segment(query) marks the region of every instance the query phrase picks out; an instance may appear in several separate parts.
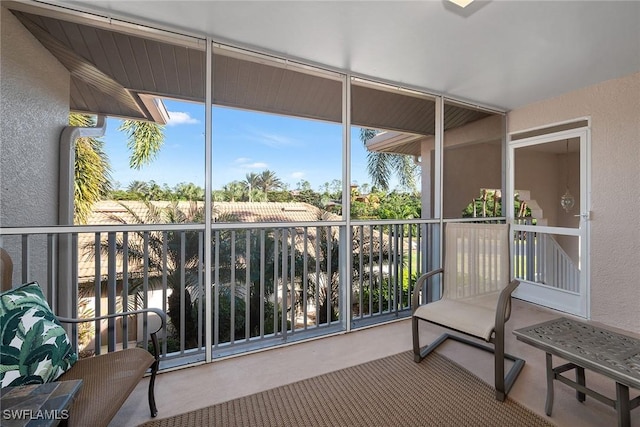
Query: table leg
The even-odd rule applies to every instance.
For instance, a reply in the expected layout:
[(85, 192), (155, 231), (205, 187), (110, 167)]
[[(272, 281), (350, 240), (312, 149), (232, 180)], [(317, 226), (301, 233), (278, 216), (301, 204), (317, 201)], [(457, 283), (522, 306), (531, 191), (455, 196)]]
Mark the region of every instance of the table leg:
[(547, 394), (545, 406), (545, 411), (546, 415), (551, 416), (553, 404), (554, 396), (554, 384), (553, 386), (554, 375), (552, 363), (552, 356), (550, 353), (546, 353), (546, 368), (547, 390)]
[(630, 427), (630, 408), (629, 391), (628, 387), (622, 384), (616, 382), (616, 406), (618, 417), (618, 427)]
[[(585, 373), (585, 372), (584, 368), (578, 366), (574, 369), (576, 369), (576, 381), (579, 385), (586, 386)], [(578, 401), (583, 402), (586, 400), (586, 394), (579, 391), (576, 391), (576, 397)]]

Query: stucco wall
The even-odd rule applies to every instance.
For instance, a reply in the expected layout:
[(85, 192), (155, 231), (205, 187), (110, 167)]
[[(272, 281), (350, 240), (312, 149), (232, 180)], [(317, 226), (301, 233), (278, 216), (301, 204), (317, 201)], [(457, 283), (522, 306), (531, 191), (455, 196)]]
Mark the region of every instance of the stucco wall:
[[(33, 37), (11, 13), (4, 8), (0, 8), (1, 35), (0, 58), (0, 175), (0, 225), (4, 227), (53, 225), (57, 224), (58, 188), (58, 142), (61, 131), (68, 122), (70, 79), (68, 71)], [(43, 243), (36, 239), (31, 243), (34, 253), (31, 260), (31, 269), (26, 278), (44, 283), (46, 270), (40, 272), (44, 253), (43, 248), (37, 248)], [(20, 253), (11, 237), (3, 237), (2, 245), (8, 248), (17, 264), (14, 271), (14, 282), (21, 280), (20, 259), (16, 259)]]
[(593, 320), (631, 331), (640, 332), (640, 221), (637, 216), (640, 211), (640, 197), (637, 192), (640, 183), (640, 72), (626, 77), (605, 82), (551, 99), (514, 110), (508, 114), (508, 133), (584, 117), (591, 118), (591, 233), (590, 267), (591, 279), (591, 316)]

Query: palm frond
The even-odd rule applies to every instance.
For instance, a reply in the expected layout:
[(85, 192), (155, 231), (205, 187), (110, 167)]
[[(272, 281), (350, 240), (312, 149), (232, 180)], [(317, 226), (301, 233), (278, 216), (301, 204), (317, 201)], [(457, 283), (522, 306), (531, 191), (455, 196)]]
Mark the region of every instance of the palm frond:
[(143, 166), (148, 164), (156, 158), (164, 142), (164, 126), (153, 122), (138, 121), (130, 120), (124, 120), (118, 130), (126, 132), (128, 136), (127, 146), (131, 150), (129, 162), (130, 167), (134, 169), (139, 169)]

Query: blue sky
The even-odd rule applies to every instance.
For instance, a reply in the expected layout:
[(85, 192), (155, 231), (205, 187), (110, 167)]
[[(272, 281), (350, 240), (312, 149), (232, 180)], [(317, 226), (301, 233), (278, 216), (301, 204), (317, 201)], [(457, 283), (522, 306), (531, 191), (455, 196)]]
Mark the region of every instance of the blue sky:
[[(315, 191), (325, 183), (341, 178), (342, 126), (338, 124), (218, 107), (213, 108), (213, 189), (217, 189), (234, 180), (244, 180), (247, 174), (253, 172), (259, 173), (267, 169), (274, 171), (279, 178), (293, 190), (300, 180), (308, 180)], [(204, 187), (204, 105), (192, 103), (164, 100), (171, 119), (165, 128), (165, 143), (157, 158), (149, 165), (138, 171), (129, 168), (126, 135), (118, 130), (121, 120), (108, 118), (106, 135), (103, 139), (112, 167), (112, 177), (118, 188), (126, 188), (133, 180), (146, 181), (153, 180), (160, 185), (167, 184), (172, 187), (181, 182), (189, 182)], [(361, 185), (370, 182), (366, 172), (366, 151), (359, 139), (359, 128), (354, 128), (352, 132), (352, 181)]]

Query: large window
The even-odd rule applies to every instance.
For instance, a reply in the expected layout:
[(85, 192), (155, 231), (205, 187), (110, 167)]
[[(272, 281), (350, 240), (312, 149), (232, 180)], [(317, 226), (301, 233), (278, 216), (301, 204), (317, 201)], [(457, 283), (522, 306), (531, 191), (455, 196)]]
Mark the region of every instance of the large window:
[(219, 222), (294, 222), (339, 219), (341, 215), (340, 188), (343, 173), (342, 148), (342, 76), (307, 67), (301, 67), (253, 54), (246, 54), (215, 48), (213, 62), (213, 159), (212, 186), (214, 193), (214, 214)]
[(501, 209), (501, 199), (503, 191), (503, 174), (504, 116), (450, 101), (445, 101), (444, 110), (443, 167), (443, 218), (482, 217), (505, 216)]
[(353, 79), (351, 87), (352, 128), (351, 133), (351, 166), (352, 190), (351, 219), (412, 219), (430, 216), (423, 216), (421, 198), (425, 189), (422, 183), (421, 175), (425, 170), (430, 173), (429, 167), (425, 169), (422, 159), (424, 145), (433, 140), (434, 128), (434, 101), (432, 97), (417, 92), (400, 89), (359, 79)]

